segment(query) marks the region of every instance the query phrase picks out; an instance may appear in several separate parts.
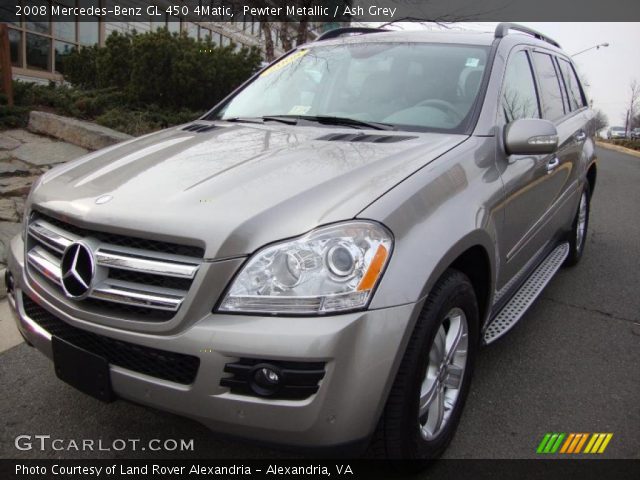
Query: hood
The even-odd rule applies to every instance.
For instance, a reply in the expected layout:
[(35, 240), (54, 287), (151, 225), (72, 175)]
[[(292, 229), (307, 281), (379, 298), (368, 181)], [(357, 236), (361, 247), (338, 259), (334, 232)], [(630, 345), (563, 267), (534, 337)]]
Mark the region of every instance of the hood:
[[(415, 171), (465, 140), (467, 136), (430, 133), (368, 131), (367, 135), (411, 137), (394, 142), (348, 141), (363, 131), (352, 129), (275, 125), (199, 122), (215, 128), (205, 131), (190, 131), (177, 127), (142, 137), (95, 152), (51, 170), (34, 190), (31, 200), (43, 209), (58, 213), (84, 226), (124, 234), (205, 247), (205, 258), (224, 258), (248, 254), (268, 243), (301, 234), (319, 225), (353, 218), (363, 209)], [(113, 196), (110, 201), (96, 205), (96, 199), (105, 195)], [(339, 133), (343, 139), (332, 140)]]

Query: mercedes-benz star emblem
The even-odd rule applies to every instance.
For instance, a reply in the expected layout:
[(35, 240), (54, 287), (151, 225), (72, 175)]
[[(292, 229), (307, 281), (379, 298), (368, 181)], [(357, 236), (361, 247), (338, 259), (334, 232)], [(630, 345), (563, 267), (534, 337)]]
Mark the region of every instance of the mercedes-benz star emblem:
[(61, 265), (62, 287), (66, 295), (70, 298), (77, 299), (81, 299), (85, 297), (90, 293), (95, 272), (95, 264), (92, 252), (87, 246), (82, 243), (76, 242), (68, 246), (63, 255)]

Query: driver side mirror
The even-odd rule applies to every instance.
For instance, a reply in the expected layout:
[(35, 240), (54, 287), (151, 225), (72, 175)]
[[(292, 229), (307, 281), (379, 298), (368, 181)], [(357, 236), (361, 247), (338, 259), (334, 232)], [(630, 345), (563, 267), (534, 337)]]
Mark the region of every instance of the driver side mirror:
[(508, 124), (504, 131), (504, 146), (507, 154), (524, 155), (550, 154), (556, 151), (558, 146), (558, 134), (555, 126), (551, 121), (540, 119), (518, 119)]

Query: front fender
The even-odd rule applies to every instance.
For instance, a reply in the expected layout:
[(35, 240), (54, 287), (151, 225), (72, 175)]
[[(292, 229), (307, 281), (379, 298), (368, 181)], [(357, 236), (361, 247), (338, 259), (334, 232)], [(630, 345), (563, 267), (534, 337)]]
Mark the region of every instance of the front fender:
[(393, 232), (395, 240), (394, 250), (388, 266), (369, 308), (384, 308), (423, 300), (446, 269), (463, 253), (471, 247), (480, 246), (485, 252), (489, 261), (491, 284), (487, 290), (493, 294), (497, 272), (497, 234), (503, 223), (503, 212), (500, 207), (503, 197), (502, 183), (495, 162), (495, 139), (490, 137), (472, 137), (461, 145), (412, 175), (362, 212), (359, 217), (379, 220)]

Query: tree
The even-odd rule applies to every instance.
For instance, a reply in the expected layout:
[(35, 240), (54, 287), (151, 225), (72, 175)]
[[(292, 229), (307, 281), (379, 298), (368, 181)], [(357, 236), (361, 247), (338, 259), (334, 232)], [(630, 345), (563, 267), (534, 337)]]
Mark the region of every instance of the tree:
[(595, 113), (594, 119), (594, 123), (596, 131), (598, 131), (602, 129), (607, 127), (609, 125), (609, 121), (607, 116), (601, 110), (597, 109), (593, 112)]
[(637, 79), (633, 79), (630, 83), (629, 88), (629, 95), (628, 108), (626, 113), (625, 122), (626, 131), (628, 136), (631, 129), (634, 128), (634, 123), (640, 109), (640, 84)]
[[(274, 60), (276, 56), (275, 45), (277, 38), (280, 42), (281, 48), (286, 52), (299, 45), (306, 43), (309, 39), (312, 33), (322, 30), (324, 22), (309, 22), (309, 15), (301, 15), (298, 23), (290, 22), (274, 22), (267, 20), (272, 17), (263, 16), (260, 18), (262, 35), (264, 35), (264, 49), (265, 59), (270, 62)], [(311, 2), (307, 2), (301, 1), (302, 4), (307, 3), (311, 6)]]

